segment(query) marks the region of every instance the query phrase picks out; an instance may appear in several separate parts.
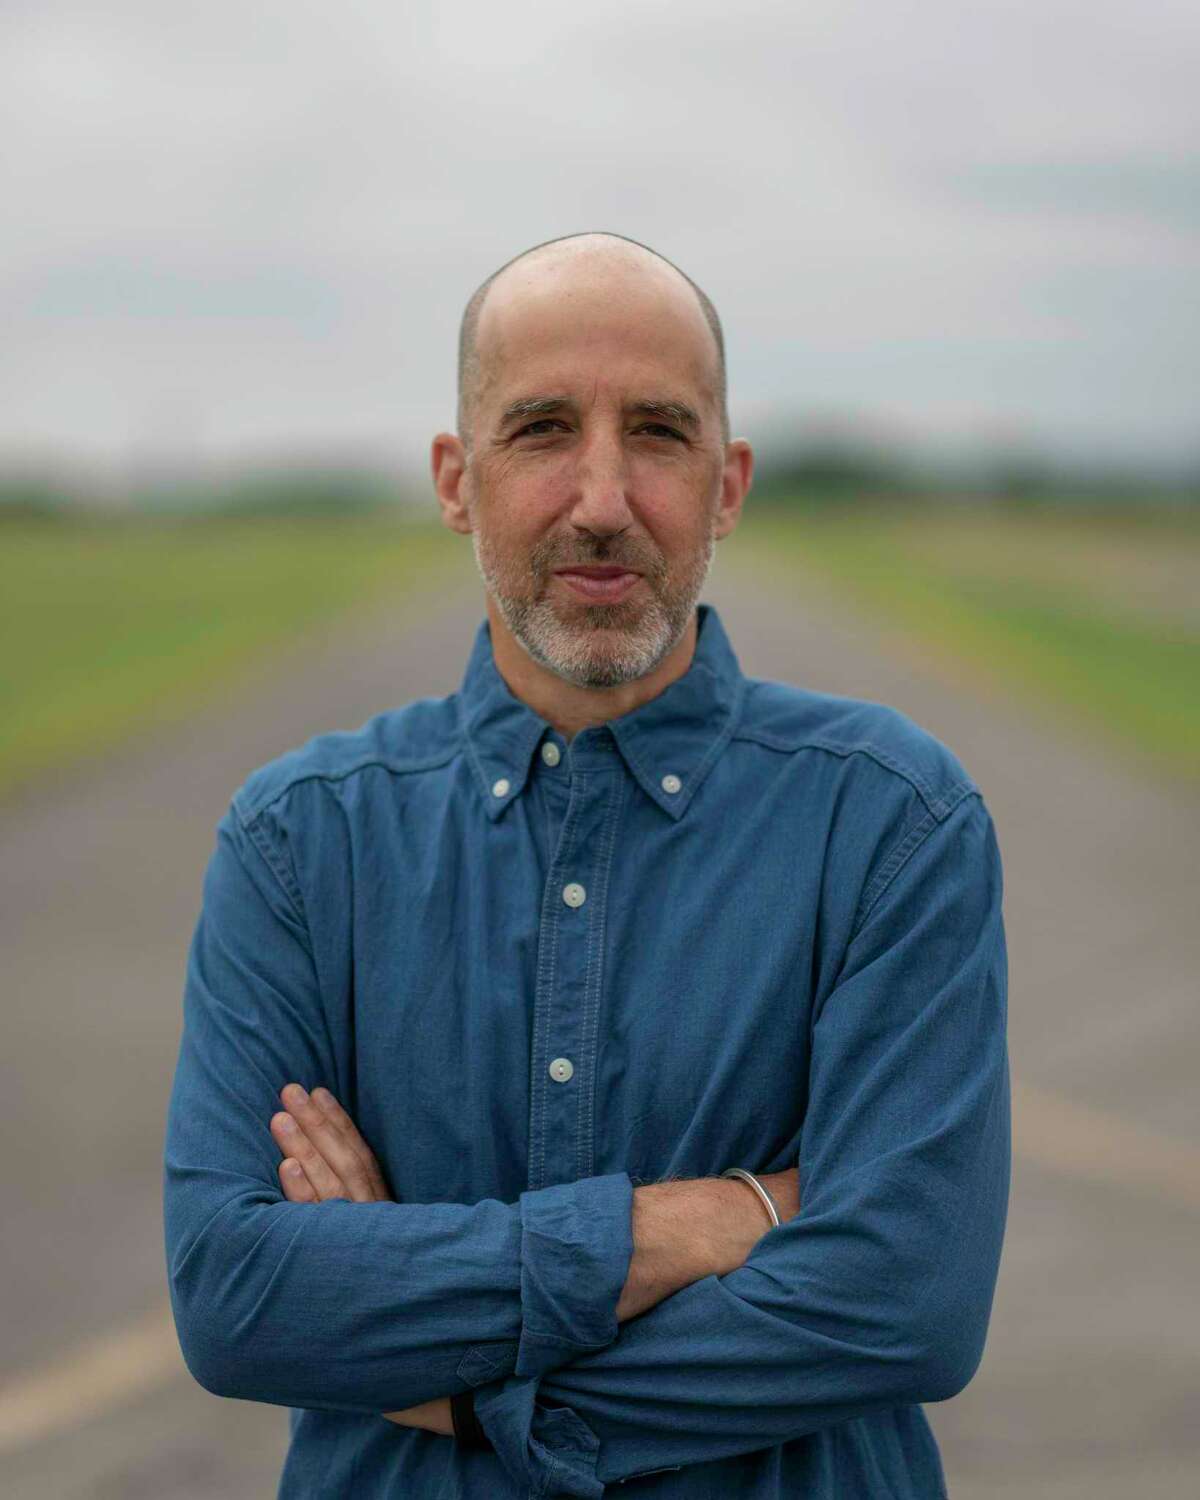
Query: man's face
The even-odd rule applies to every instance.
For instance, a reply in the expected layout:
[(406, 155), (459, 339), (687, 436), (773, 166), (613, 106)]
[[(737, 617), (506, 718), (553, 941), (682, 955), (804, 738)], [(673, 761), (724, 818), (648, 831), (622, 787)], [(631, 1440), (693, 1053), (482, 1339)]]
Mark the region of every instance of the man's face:
[(610, 687), (645, 676), (663, 660), (686, 631), (711, 564), (714, 540), (724, 534), (720, 504), (725, 453), (716, 394), (716, 349), (690, 289), (662, 273), (624, 266), (582, 274), (569, 264), (498, 281), (484, 309), (479, 338), (481, 372), (465, 486), (479, 570), (509, 630), (537, 662), (580, 687)]

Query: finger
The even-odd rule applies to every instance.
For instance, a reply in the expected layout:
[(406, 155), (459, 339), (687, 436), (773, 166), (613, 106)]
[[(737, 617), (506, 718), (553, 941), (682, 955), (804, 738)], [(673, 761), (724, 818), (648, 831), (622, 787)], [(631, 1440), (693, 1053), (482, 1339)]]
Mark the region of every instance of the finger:
[(291, 1083), (281, 1090), (280, 1097), (285, 1109), (295, 1120), (310, 1144), (345, 1186), (347, 1195), (354, 1201), (372, 1201), (375, 1196), (363, 1159), (351, 1146), (343, 1133), (299, 1084)]
[(273, 1116), (270, 1124), (272, 1134), (284, 1155), (299, 1161), (310, 1184), (315, 1190), (320, 1201), (336, 1198), (349, 1198), (350, 1194), (339, 1175), (333, 1170), (321, 1152), (315, 1149), (305, 1132), (289, 1114), (281, 1112)]
[(268, 1127), (283, 1159), (276, 1166), (283, 1182), (282, 1169), (285, 1161), (291, 1161), (297, 1166), (317, 1201), (348, 1196), (345, 1186), (307, 1139), (295, 1120), (284, 1111), (272, 1117)]
[(339, 1130), (349, 1146), (354, 1150), (363, 1163), (370, 1184), (379, 1199), (390, 1199), (391, 1195), (376, 1157), (359, 1131), (352, 1118), (330, 1092), (322, 1087), (313, 1090), (312, 1097), (335, 1128)]
[(312, 1162), (312, 1175), (308, 1177), (309, 1186), (317, 1193), (318, 1199), (336, 1199), (350, 1196), (340, 1178), (318, 1151), (314, 1158), (314, 1146), (286, 1110), (282, 1110), (270, 1120), (270, 1132), (285, 1161), (292, 1160), (305, 1172), (305, 1158)]
[(299, 1203), (315, 1203), (317, 1199), (316, 1192), (308, 1181), (301, 1163), (294, 1158), (288, 1158), (281, 1162), (278, 1171), (283, 1192), (288, 1201)]
[[(317, 1088), (309, 1097), (298, 1083), (290, 1083), (280, 1091), (280, 1099), (289, 1106), (287, 1113), (296, 1121), (306, 1139), (343, 1186), (339, 1189), (323, 1184), (328, 1193), (360, 1202), (392, 1201), (392, 1195), (378, 1162), (350, 1116), (328, 1090)], [(273, 1126), (272, 1132), (285, 1157), (292, 1150), (289, 1138)], [(286, 1126), (287, 1121), (281, 1118), (279, 1123)]]

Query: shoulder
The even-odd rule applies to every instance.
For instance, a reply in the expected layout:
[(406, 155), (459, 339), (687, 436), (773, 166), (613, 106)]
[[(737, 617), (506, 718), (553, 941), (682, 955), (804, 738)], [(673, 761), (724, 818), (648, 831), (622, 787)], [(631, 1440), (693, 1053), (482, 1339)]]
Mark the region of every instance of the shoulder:
[(450, 762), (459, 752), (461, 742), (457, 695), (423, 699), (377, 714), (355, 730), (326, 732), (253, 770), (233, 797), (233, 807), (242, 824), (249, 824), (301, 783), (323, 783), (340, 789), (372, 769), (394, 776), (405, 776), (437, 768)]
[(942, 821), (965, 795), (980, 790), (955, 753), (930, 731), (899, 710), (884, 703), (809, 690), (783, 682), (748, 678), (741, 717), (732, 738), (755, 743), (785, 755), (832, 757), (874, 779), (905, 783), (937, 821)]

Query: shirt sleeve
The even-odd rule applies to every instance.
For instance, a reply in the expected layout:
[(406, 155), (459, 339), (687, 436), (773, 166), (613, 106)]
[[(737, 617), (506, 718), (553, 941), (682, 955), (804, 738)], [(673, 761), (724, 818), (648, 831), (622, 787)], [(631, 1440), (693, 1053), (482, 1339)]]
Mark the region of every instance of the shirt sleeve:
[(618, 1330), (615, 1310), (632, 1255), (632, 1182), (623, 1171), (522, 1193), (517, 1203), (289, 1203), (278, 1185), (280, 1154), (268, 1127), (282, 1087), (292, 1079), (310, 1087), (336, 1081), (333, 1041), (322, 1001), (300, 891), (283, 845), (255, 823), (243, 824), (235, 805), (222, 820), (205, 880), (203, 904), (188, 957), (182, 1038), (167, 1118), (164, 1165), (164, 1226), (170, 1294), (182, 1351), (193, 1377), (214, 1394), (297, 1407), (372, 1413), (404, 1408), (511, 1372), (530, 1378), (613, 1340)]
[(808, 1099), (799, 1159), (802, 1206), (799, 1216), (765, 1234), (740, 1269), (696, 1282), (624, 1325), (617, 1340), (542, 1377), (497, 1379), (475, 1393), (475, 1410), (507, 1469), (534, 1493), (600, 1497), (605, 1483), (767, 1448), (888, 1407), (947, 1399), (967, 1385), (982, 1356), (1006, 1218), (1010, 1163), (1009, 1085), (1006, 1034), (1007, 968), (1000, 859), (991, 818), (976, 790), (942, 819), (912, 828), (895, 855), (896, 869), (857, 924), (837, 979), (813, 1016)]

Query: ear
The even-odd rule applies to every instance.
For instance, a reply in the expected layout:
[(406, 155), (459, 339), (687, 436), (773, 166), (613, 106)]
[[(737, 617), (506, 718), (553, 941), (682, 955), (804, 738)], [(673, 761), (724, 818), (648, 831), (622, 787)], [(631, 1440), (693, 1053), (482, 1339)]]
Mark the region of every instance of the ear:
[(719, 506), (716, 521), (715, 536), (720, 539), (732, 532), (739, 519), (743, 502), (751, 486), (754, 464), (751, 446), (745, 439), (736, 439), (726, 444)]
[(467, 501), (468, 483), (466, 479), (467, 460), (464, 445), (457, 435), (450, 433), (440, 433), (433, 439), (431, 451), (431, 465), (434, 484), (444, 523), (450, 529), (468, 535), (472, 530)]

